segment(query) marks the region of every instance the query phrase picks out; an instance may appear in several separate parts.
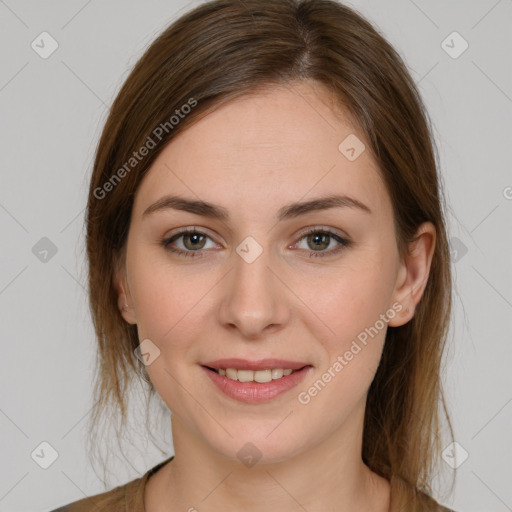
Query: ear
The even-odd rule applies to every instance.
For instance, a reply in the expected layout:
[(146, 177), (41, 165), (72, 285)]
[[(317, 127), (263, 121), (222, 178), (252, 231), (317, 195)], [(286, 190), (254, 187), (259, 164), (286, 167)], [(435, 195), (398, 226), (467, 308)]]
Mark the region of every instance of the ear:
[(430, 222), (425, 222), (419, 227), (415, 238), (409, 246), (409, 250), (404, 262), (401, 263), (397, 278), (395, 289), (393, 296), (393, 301), (398, 303), (403, 307), (400, 311), (394, 318), (389, 320), (388, 325), (394, 327), (403, 325), (413, 318), (416, 307), (422, 297), (427, 284), (436, 242), (436, 233), (435, 226)]
[(124, 260), (124, 250), (121, 254), (114, 250), (114, 274), (113, 279), (114, 285), (118, 299), (118, 307), (123, 318), (130, 324), (136, 324), (136, 318), (134, 312), (133, 304), (127, 280), (126, 271)]

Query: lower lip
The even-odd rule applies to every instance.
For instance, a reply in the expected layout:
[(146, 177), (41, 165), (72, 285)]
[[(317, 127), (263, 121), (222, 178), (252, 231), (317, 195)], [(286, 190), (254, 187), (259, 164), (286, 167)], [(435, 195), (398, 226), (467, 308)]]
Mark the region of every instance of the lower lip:
[(307, 366), (286, 376), (271, 381), (267, 383), (249, 382), (242, 382), (233, 380), (221, 375), (214, 371), (202, 366), (203, 369), (216, 386), (226, 395), (236, 400), (247, 403), (259, 403), (269, 401), (293, 388), (304, 379), (306, 375), (313, 367)]

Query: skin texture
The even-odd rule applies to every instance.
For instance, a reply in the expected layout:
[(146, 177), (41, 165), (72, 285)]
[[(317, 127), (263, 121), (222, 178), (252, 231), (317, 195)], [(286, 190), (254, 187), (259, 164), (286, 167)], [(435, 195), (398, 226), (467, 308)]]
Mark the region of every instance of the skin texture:
[[(399, 260), (394, 231), (392, 205), (369, 149), (351, 162), (337, 148), (350, 133), (367, 143), (322, 85), (310, 81), (268, 89), (225, 105), (184, 131), (161, 152), (141, 184), (135, 198), (125, 256), (115, 277), (120, 307), (128, 306), (122, 314), (127, 322), (137, 324), (140, 341), (149, 338), (161, 353), (147, 369), (154, 387), (171, 411), (175, 459), (149, 479), (145, 500), (147, 512), (196, 509), (201, 511), (230, 510), (387, 511), (389, 507), (389, 483), (362, 464), (361, 453), (365, 400), (381, 356), (387, 327), (381, 328), (308, 404), (298, 402), (298, 394), (306, 390), (351, 347), (353, 340), (395, 305), (395, 315), (386, 325), (397, 326), (409, 322), (425, 288), (435, 243), (435, 227), (429, 222), (420, 227), (418, 239), (405, 262)], [(310, 363), (313, 367), (303, 383), (267, 403), (245, 404), (224, 396), (210, 381), (199, 363), (226, 357), (253, 359), (272, 357)], [(371, 214), (355, 208), (334, 208), (279, 222), (274, 217), (281, 206), (336, 193), (352, 196), (371, 208)], [(141, 216), (145, 208), (170, 193), (221, 205), (229, 211), (231, 220), (224, 222), (173, 209)], [(204, 242), (181, 236), (172, 245), (185, 251), (200, 247), (197, 257), (180, 256), (166, 250), (160, 242), (186, 227), (195, 227), (210, 237)], [(303, 233), (309, 228), (330, 229), (353, 243), (334, 254), (340, 243), (332, 238), (310, 243)], [(249, 235), (264, 249), (255, 262), (247, 263), (234, 250)], [(245, 467), (236, 454), (248, 441), (256, 445), (262, 457), (253, 467)], [(310, 258), (315, 249), (327, 256)]]

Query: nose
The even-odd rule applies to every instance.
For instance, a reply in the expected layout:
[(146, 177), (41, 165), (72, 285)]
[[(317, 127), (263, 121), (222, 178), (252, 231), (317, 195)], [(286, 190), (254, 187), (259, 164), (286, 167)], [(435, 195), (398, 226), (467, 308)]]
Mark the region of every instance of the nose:
[(268, 255), (269, 251), (265, 250), (254, 261), (248, 262), (237, 253), (233, 253), (234, 267), (225, 278), (221, 304), (219, 312), (219, 318), (223, 326), (233, 331), (238, 330), (238, 335), (248, 339), (260, 339), (266, 335), (281, 330), (287, 323), (290, 315), (289, 306), (287, 300), (289, 293), (279, 276), (279, 271), (275, 268), (271, 268), (272, 263)]

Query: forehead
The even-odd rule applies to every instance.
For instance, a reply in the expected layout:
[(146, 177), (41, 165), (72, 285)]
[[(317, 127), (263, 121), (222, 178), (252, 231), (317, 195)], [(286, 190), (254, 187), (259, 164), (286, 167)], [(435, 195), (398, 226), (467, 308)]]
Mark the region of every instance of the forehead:
[[(348, 114), (335, 102), (327, 89), (313, 81), (291, 85), (270, 87), (225, 104), (184, 130), (164, 148), (153, 164), (139, 187), (135, 200), (135, 209), (140, 214), (148, 205), (167, 193), (206, 200), (244, 211), (277, 210), (281, 204), (333, 193), (347, 194), (372, 205), (372, 209), (390, 210), (389, 200), (377, 166), (362, 134), (352, 123)], [(357, 158), (347, 158), (347, 145), (355, 147)]]

